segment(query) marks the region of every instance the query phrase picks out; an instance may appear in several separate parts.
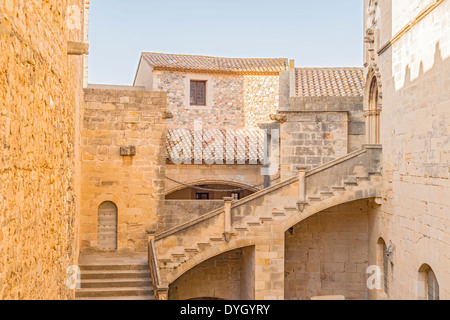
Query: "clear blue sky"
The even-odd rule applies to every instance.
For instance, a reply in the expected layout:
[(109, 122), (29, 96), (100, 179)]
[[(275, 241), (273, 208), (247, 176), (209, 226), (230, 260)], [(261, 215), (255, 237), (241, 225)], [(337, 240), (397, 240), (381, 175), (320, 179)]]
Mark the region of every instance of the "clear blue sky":
[(298, 67), (362, 66), (363, 46), (363, 9), (361, 0), (154, 0), (92, 0), (91, 4), (90, 19), (90, 40), (89, 83), (132, 85), (141, 52), (153, 52), (208, 55), (212, 56), (253, 58), (294, 58)]

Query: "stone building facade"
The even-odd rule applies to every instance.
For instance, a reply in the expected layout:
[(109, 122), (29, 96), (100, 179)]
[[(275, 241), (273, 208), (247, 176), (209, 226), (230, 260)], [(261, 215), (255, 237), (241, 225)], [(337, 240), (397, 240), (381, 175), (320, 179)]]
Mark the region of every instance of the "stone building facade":
[[(246, 128), (258, 128), (258, 124), (270, 121), (269, 115), (275, 113), (279, 106), (279, 99), (280, 73), (288, 69), (288, 59), (240, 59), (153, 53), (143, 53), (140, 62), (136, 75), (134, 85), (144, 87), (148, 90), (161, 90), (167, 93), (168, 101), (168, 111), (172, 113), (175, 118), (168, 120), (168, 128), (182, 128), (193, 127), (196, 120), (202, 120), (204, 128), (233, 128), (237, 129)], [(206, 95), (204, 103), (200, 105), (193, 105), (190, 100), (190, 81), (204, 81), (206, 85)]]
[[(166, 128), (164, 115), (166, 108), (166, 96), (164, 92), (151, 92), (131, 89), (126, 87), (96, 86), (85, 89), (85, 110), (82, 137), (82, 182), (81, 195), (82, 199), (81, 210), (81, 247), (83, 251), (97, 249), (136, 251), (146, 252), (148, 248), (146, 237), (147, 230), (156, 227), (159, 212), (163, 212), (165, 183), (165, 150)], [(112, 203), (117, 207), (113, 223), (108, 223), (109, 229), (105, 230), (100, 221), (100, 206), (105, 203)], [(105, 237), (112, 237), (113, 242), (105, 243)], [(134, 148), (135, 153), (126, 153), (127, 148)]]
[[(448, 211), (449, 169), (449, 52), (450, 8), (448, 0), (408, 0), (389, 1), (365, 0), (365, 68), (297, 68), (287, 59), (238, 59), (143, 53), (133, 87), (91, 85), (86, 88), (87, 25), (89, 1), (47, 1), (41, 5), (2, 0), (0, 10), (0, 65), (0, 275), (0, 299), (73, 299), (74, 290), (67, 286), (68, 267), (78, 265), (80, 253), (101, 259), (106, 251), (121, 263), (127, 263), (127, 253), (144, 253), (157, 299), (292, 299), (450, 299)], [(222, 130), (237, 130), (245, 148), (239, 164), (208, 164), (226, 145), (215, 142)], [(264, 129), (280, 132), (280, 145), (270, 156), (281, 164), (276, 172), (261, 174), (264, 164), (250, 160), (263, 151), (260, 136)], [(190, 135), (187, 163), (178, 164), (168, 155), (182, 152), (176, 147)], [(194, 163), (198, 146), (215, 151)], [(201, 134), (210, 140), (198, 142), (194, 132), (201, 119)], [(230, 149), (234, 157), (240, 150), (237, 143)]]
[[(441, 299), (449, 299), (450, 278), (449, 197), (449, 154), (450, 102), (448, 91), (450, 84), (450, 19), (450, 1), (371, 1), (365, 0), (366, 21), (365, 66), (365, 110), (367, 118), (369, 139), (383, 144), (383, 193), (381, 205), (372, 205), (369, 210), (370, 230), (369, 235), (370, 265), (379, 265), (385, 275), (384, 284), (380, 290), (371, 291), (371, 299), (428, 299), (430, 284), (429, 277), (433, 272)], [(392, 253), (383, 259), (389, 247)]]
[(87, 37), (88, 31), (83, 19), (88, 15), (89, 1), (79, 0), (55, 1), (27, 1), (1, 0), (0, 5), (0, 150), (0, 299), (72, 299), (75, 291), (67, 287), (68, 267), (78, 264), (79, 246), (79, 222), (81, 167), (80, 161), (81, 125), (83, 117), (83, 85), (86, 47), (83, 43)]

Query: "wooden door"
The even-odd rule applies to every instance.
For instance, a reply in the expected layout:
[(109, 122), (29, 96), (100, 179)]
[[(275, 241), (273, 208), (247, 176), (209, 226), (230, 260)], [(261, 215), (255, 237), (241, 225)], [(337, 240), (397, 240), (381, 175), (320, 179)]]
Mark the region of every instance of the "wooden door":
[(99, 206), (98, 213), (98, 249), (103, 250), (117, 250), (117, 220), (118, 210), (116, 205), (112, 202), (104, 202)]

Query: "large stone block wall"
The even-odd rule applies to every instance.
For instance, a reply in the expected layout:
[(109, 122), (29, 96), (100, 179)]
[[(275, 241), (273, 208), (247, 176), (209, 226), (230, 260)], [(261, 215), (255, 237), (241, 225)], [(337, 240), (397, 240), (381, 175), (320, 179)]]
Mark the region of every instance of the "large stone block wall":
[[(218, 127), (240, 129), (244, 127), (251, 128), (257, 128), (257, 123), (268, 122), (270, 114), (275, 113), (279, 105), (279, 76), (254, 76), (222, 74), (200, 74), (179, 72), (153, 71), (153, 89), (167, 91), (168, 103), (168, 110), (175, 116), (166, 123), (171, 127), (192, 128), (195, 120), (202, 120), (204, 128), (213, 128)], [(189, 98), (190, 80), (198, 80), (207, 81), (206, 96), (206, 106), (191, 106)]]
[(348, 113), (348, 152), (352, 152), (361, 148), (364, 143), (366, 143), (366, 127), (363, 106), (363, 97), (296, 97), (290, 99), (290, 111), (297, 111), (330, 112), (344, 112)]
[[(113, 201), (118, 208), (118, 250), (145, 251), (149, 248), (146, 241), (146, 230), (156, 228), (157, 218), (164, 208), (165, 172), (165, 149), (166, 127), (163, 115), (166, 109), (166, 95), (162, 92), (128, 90), (86, 89), (82, 152), (82, 173), (81, 244), (83, 250), (97, 248), (97, 238), (98, 206), (105, 201)], [(136, 146), (136, 156), (121, 156), (120, 148), (126, 146)]]
[[(449, 94), (450, 76), (450, 1), (444, 1), (382, 54), (371, 56), (367, 51), (367, 74), (372, 74), (372, 70), (378, 68), (382, 87), (381, 140), (383, 147), (383, 200), (381, 206), (373, 206), (370, 212), (370, 264), (377, 264), (377, 242), (381, 237), (388, 246), (393, 245), (395, 249), (392, 259), (395, 271), (390, 286), (389, 296), (381, 292), (372, 291), (372, 298), (391, 299), (416, 299), (421, 298), (419, 294), (419, 268), (426, 263), (433, 269), (440, 287), (440, 299), (450, 299), (450, 238), (449, 231), (450, 215), (449, 184), (450, 146), (450, 98)], [(381, 46), (388, 42), (393, 35), (416, 18), (419, 12), (428, 6), (433, 1), (413, 1), (401, 0), (392, 2), (380, 1), (382, 35)], [(392, 29), (386, 30), (385, 26), (393, 25)], [(381, 47), (375, 45), (375, 53)]]
[(280, 143), (281, 162), (280, 166), (282, 181), (299, 173), (295, 168), (300, 165), (305, 166), (310, 170), (320, 165), (344, 156), (348, 154), (348, 116), (347, 112), (292, 112), (286, 114), (286, 122), (281, 124)]
[(316, 296), (342, 295), (348, 300), (355, 300), (368, 299), (368, 290), (366, 286), (368, 262), (368, 208), (366, 200), (361, 200), (329, 209), (305, 220), (286, 232), (285, 279), (285, 300), (307, 300)]
[(166, 200), (164, 213), (159, 219), (158, 228), (158, 232), (164, 231), (190, 221), (200, 216), (208, 213), (216, 209), (220, 208), (224, 206), (224, 200)]
[[(83, 74), (83, 56), (67, 56), (67, 41), (83, 41), (83, 17), (84, 1), (79, 0), (61, 1), (34, 1), (0, 0), (0, 204), (0, 299), (72, 299), (75, 293), (66, 286), (68, 276), (67, 267), (78, 264), (78, 216), (80, 168), (78, 159), (79, 125), (81, 114)], [(81, 19), (68, 23), (74, 16), (68, 14), (68, 6), (73, 6), (71, 11)]]

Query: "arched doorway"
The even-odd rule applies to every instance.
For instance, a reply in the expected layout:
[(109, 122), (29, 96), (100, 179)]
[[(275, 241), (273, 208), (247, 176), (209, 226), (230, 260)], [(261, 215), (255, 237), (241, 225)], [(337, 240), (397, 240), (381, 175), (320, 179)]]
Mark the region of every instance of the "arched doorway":
[(380, 144), (380, 110), (381, 112), (379, 97), (379, 90), (378, 81), (376, 75), (372, 79), (370, 84), (368, 106), (368, 139), (370, 144)]
[(98, 212), (98, 229), (97, 233), (98, 239), (98, 249), (103, 250), (117, 250), (117, 225), (118, 209), (114, 202), (107, 201), (102, 203), (99, 207)]

